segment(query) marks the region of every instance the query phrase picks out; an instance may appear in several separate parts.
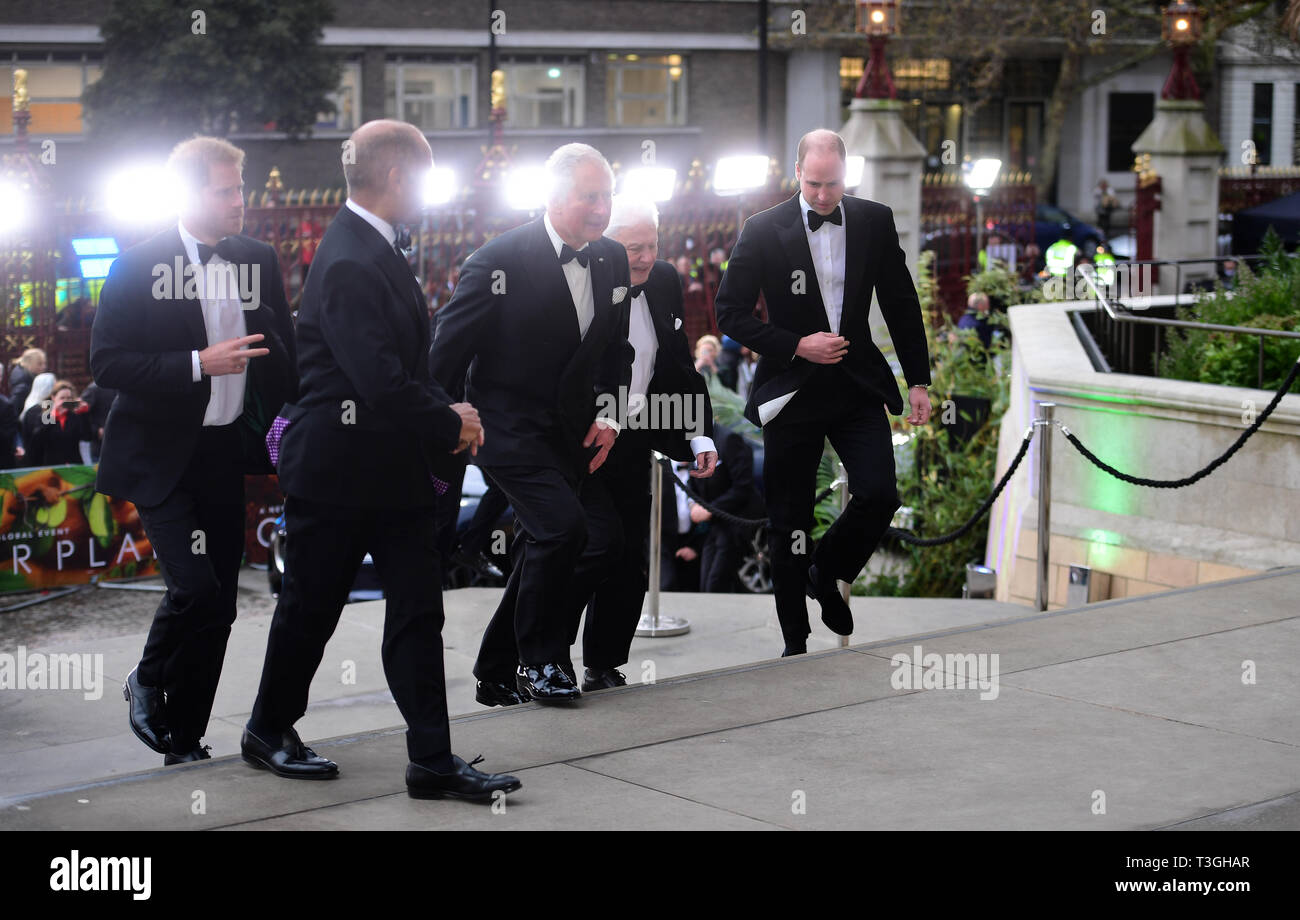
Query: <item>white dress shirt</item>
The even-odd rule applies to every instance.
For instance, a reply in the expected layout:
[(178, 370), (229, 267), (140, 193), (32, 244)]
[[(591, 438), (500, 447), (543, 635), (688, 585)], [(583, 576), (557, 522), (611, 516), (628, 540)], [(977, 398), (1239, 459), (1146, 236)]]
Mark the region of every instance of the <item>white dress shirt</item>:
[[(629, 415), (636, 415), (646, 407), (646, 397), (654, 371), (658, 348), (657, 334), (652, 319), (646, 294), (643, 289), (631, 302), (629, 322), (629, 340), (635, 351), (629, 397)], [(701, 452), (717, 450), (713, 440), (706, 436), (698, 436), (691, 439), (691, 452), (698, 456)]]
[[(228, 261), (215, 253), (205, 267), (200, 260), (197, 248), (199, 241), (178, 221), (178, 229), (190, 263), (196, 267), (196, 288), (199, 295), (208, 345), (214, 345), (225, 340), (246, 336), (247, 328), (239, 295), (240, 285)], [(210, 397), (203, 420), (204, 426), (219, 426), (233, 423), (243, 412), (247, 364), (241, 373), (212, 376)], [(201, 378), (198, 350), (192, 350), (192, 380), (197, 383)], [(228, 273), (224, 278), (217, 276), (224, 271)], [(209, 281), (212, 289), (209, 296)]]
[(842, 202), (837, 205), (841, 220), (841, 224), (823, 223), (816, 232), (809, 228), (808, 217), (811, 207), (801, 194), (800, 199), (804, 231), (806, 235), (831, 333), (838, 336), (843, 305), (844, 287), (846, 238), (845, 215)]
[[(577, 315), (581, 336), (585, 337), (594, 317), (595, 306), (589, 265), (584, 267), (574, 258), (561, 266), (564, 273)], [(553, 245), (558, 260), (564, 244), (546, 213), (544, 217), (544, 225)], [(586, 250), (589, 244), (585, 243), (578, 251)]]

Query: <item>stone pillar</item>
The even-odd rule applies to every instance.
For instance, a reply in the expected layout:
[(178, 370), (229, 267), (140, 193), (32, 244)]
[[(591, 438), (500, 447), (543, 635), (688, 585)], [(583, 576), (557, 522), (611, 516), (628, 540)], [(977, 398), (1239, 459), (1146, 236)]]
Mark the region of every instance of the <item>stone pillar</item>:
[[(1217, 237), (1219, 202), (1218, 166), (1225, 149), (1203, 116), (1204, 106), (1200, 101), (1163, 99), (1157, 102), (1155, 119), (1131, 146), (1136, 155), (1150, 154), (1152, 170), (1161, 178), (1160, 210), (1155, 213), (1153, 251), (1154, 259), (1211, 258), (1217, 256)], [(1183, 269), (1182, 283), (1215, 276), (1214, 265), (1206, 264)], [(1174, 294), (1176, 272), (1162, 270), (1157, 288), (1159, 294)]]
[(926, 151), (902, 120), (903, 103), (895, 100), (856, 98), (851, 101), (849, 117), (839, 132), (844, 139), (849, 156), (862, 156), (865, 161), (862, 181), (850, 194), (883, 203), (893, 209), (901, 245), (910, 271), (915, 275), (920, 246), (921, 220), (921, 183)]

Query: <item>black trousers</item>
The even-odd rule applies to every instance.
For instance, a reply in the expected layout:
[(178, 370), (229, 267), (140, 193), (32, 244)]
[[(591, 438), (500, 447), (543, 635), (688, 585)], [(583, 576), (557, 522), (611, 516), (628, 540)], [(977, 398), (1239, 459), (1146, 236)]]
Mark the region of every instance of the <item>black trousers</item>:
[(137, 508), (162, 572), (167, 590), (156, 611), (136, 674), (141, 684), (165, 689), (167, 721), (172, 733), (174, 750), (184, 752), (196, 749), (207, 728), (232, 624), (236, 616), (236, 597), (244, 547), (243, 479), (240, 436), (235, 425), (203, 427), (193, 456), (175, 489), (158, 505)]
[(509, 506), (509, 502), (500, 488), (489, 482), (489, 488), (481, 497), (475, 512), (460, 541), (460, 549), (472, 556), (488, 550), (493, 531), (498, 521)]
[(359, 509), (309, 501), (290, 495), (286, 499), (286, 574), (270, 629), (262, 677), (248, 727), (262, 738), (275, 738), (305, 714), (310, 683), (320, 664), (365, 554), (369, 551), (384, 589), (386, 606), (382, 646), (383, 669), (391, 692), (407, 726), (407, 746), (410, 760), (445, 772), (452, 767), (441, 630), (444, 623), (440, 567), (433, 508)]
[(622, 531), (612, 497), (602, 480), (585, 474), (576, 486), (557, 469), (545, 467), (495, 466), (484, 470), (489, 480), (502, 489), (516, 515), (516, 534), (512, 549), (513, 565), (502, 599), (484, 634), (474, 671), (479, 680), (512, 683), (518, 665), (568, 664), (573, 621), (596, 586), (608, 576), (613, 561), (622, 553)]
[[(611, 561), (608, 577), (596, 586), (586, 607), (586, 614), (582, 629), (584, 666), (593, 669), (610, 669), (626, 664), (648, 586), (649, 521), (651, 510), (650, 475), (650, 429), (627, 428), (619, 435), (605, 463), (594, 475), (608, 494), (622, 534), (621, 550)], [(571, 624), (570, 643), (576, 642), (582, 611), (578, 608)]]
[[(772, 570), (778, 616), (787, 646), (802, 647), (810, 631), (804, 587), (810, 563), (846, 582), (854, 581), (879, 543), (900, 504), (896, 488), (891, 429), (883, 405), (862, 393), (838, 368), (831, 367), (803, 389), (763, 429), (765, 452), (763, 476), (769, 514)], [(817, 471), (827, 437), (846, 468), (852, 499), (813, 551), (809, 535), (813, 529)]]

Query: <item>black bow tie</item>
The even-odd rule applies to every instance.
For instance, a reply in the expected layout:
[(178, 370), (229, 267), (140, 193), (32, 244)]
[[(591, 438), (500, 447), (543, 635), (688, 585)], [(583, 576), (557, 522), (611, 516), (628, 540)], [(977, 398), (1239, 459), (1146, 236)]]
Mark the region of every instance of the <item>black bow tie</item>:
[(808, 224), (810, 231), (816, 231), (825, 223), (829, 222), (838, 225), (842, 225), (842, 214), (838, 206), (830, 215), (823, 216), (814, 210), (809, 209), (808, 214)]
[(643, 283), (642, 285), (632, 285), (630, 288), (629, 298), (634, 299), (642, 294), (645, 287)]
[(394, 245), (397, 250), (405, 251), (410, 249), (412, 245), (412, 239), (410, 229), (405, 225), (399, 224), (394, 226), (396, 237)]
[(210, 261), (214, 254), (220, 256), (228, 262), (235, 262), (230, 245), (231, 237), (225, 237), (218, 241), (215, 247), (199, 242), (197, 247), (200, 263), (205, 265)]
[(567, 244), (562, 244), (559, 260), (562, 265), (574, 259), (584, 268), (588, 267), (590, 254), (587, 248), (580, 250), (575, 250)]

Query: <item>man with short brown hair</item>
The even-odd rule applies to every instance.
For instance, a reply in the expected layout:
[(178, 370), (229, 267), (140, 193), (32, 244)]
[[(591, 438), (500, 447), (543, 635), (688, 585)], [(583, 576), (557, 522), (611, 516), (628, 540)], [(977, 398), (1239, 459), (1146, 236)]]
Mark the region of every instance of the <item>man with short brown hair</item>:
[(135, 503), (168, 587), (155, 615), (140, 662), (123, 685), (133, 732), (170, 764), (209, 758), (202, 746), (230, 632), (244, 543), (243, 474), (272, 472), (263, 439), (271, 419), (296, 390), (293, 329), (274, 249), (243, 235), (243, 151), (218, 138), (196, 137), (177, 145), (167, 163), (181, 190), (179, 223), (118, 256), (105, 281), (92, 331), (91, 368), (97, 385), (119, 391), (106, 420), (96, 490)]

